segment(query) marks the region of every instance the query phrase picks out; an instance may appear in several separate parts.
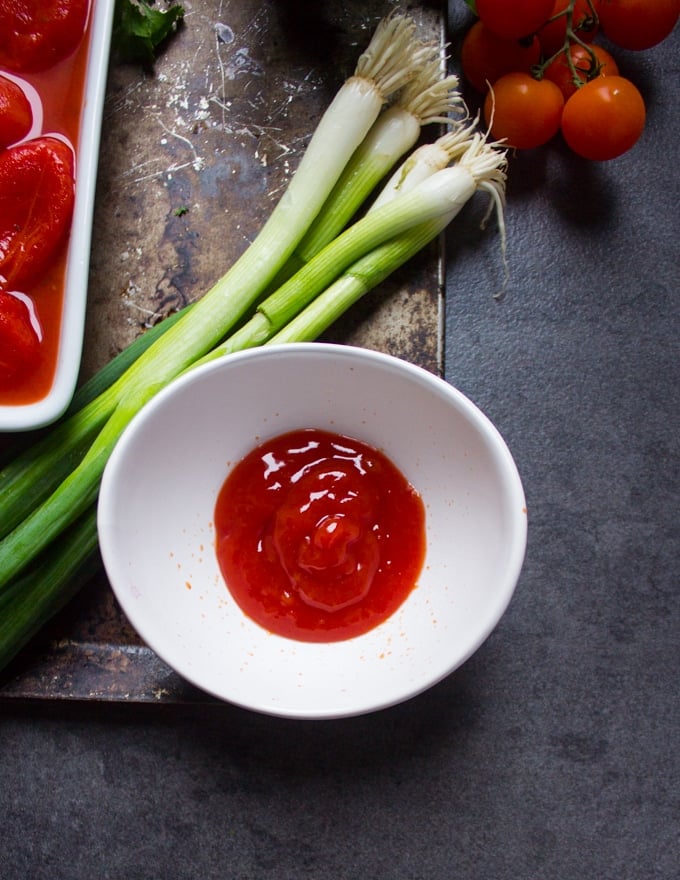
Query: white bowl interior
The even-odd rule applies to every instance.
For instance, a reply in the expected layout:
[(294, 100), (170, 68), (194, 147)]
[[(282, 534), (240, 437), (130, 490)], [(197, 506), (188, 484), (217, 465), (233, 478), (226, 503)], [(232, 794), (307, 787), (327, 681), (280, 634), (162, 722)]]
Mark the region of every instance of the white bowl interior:
[[(254, 710), (291, 717), (323, 718), (359, 714), (402, 701), (439, 681), (470, 656), (494, 628), (512, 596), (524, 557), (527, 515), (521, 483), (509, 450), (492, 424), (470, 401), (444, 381), (396, 358), (352, 347), (312, 343), (269, 347), (234, 355), (193, 371), (159, 394), (129, 426), (108, 463), (102, 483), (99, 506), (100, 547), (111, 584), (124, 611), (143, 639), (176, 671), (209, 693)], [(266, 437), (304, 427), (316, 427), (355, 437), (383, 450), (421, 493), (427, 511), (427, 556), (419, 583), (403, 606), (388, 621), (366, 635), (342, 642), (318, 644), (290, 641), (267, 632), (240, 613), (222, 579), (214, 553), (213, 516), (216, 497), (230, 467)]]

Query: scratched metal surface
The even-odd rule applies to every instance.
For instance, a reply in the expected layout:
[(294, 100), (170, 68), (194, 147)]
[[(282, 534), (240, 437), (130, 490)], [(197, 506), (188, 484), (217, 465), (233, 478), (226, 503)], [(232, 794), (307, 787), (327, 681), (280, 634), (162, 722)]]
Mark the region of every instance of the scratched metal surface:
[[(90, 375), (153, 323), (179, 307), (200, 297), (238, 256), (263, 223), (297, 163), (314, 124), (367, 43), (378, 19), (399, 4), (363, 0), (329, 4), (288, 0), (195, 0), (185, 3), (186, 23), (149, 72), (116, 63), (111, 64), (105, 106), (94, 226), (83, 377)], [(205, 699), (146, 648), (123, 616), (103, 575), (95, 578), (5, 671), (0, 681), (0, 698), (183, 702)], [(358, 305), (329, 331), (326, 338), (393, 353), (435, 372), (441, 372), (441, 261), (434, 245)], [(443, 10), (438, 2), (404, 6), (427, 38), (443, 41)]]

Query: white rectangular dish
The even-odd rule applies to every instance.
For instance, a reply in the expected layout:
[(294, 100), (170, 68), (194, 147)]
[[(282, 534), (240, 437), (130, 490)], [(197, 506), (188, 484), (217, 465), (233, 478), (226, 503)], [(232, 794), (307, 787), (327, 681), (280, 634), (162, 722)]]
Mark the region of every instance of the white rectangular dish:
[(88, 286), (92, 225), (104, 97), (106, 85), (115, 0), (92, 0), (87, 38), (89, 43), (85, 68), (78, 140), (75, 146), (75, 197), (70, 234), (67, 246), (63, 301), (56, 363), (50, 388), (44, 396), (36, 402), (0, 404), (0, 432), (16, 432), (42, 427), (57, 420), (68, 406), (76, 389), (82, 354)]

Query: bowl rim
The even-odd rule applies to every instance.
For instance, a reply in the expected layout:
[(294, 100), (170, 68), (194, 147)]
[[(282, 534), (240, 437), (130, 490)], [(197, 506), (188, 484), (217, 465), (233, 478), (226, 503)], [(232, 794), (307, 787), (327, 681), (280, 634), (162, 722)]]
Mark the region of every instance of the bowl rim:
[[(129, 423), (115, 447), (104, 470), (98, 503), (98, 527), (102, 557), (111, 588), (136, 631), (150, 648), (179, 675), (200, 690), (222, 701), (256, 713), (301, 720), (327, 720), (372, 713), (404, 702), (431, 688), (456, 670), (473, 655), (495, 629), (510, 603), (515, 592), (525, 558), (528, 530), (525, 494), (517, 466), (506, 442), (496, 427), (480, 408), (462, 392), (445, 379), (419, 366), (393, 355), (354, 345), (320, 342), (302, 342), (268, 345), (233, 353), (191, 369), (160, 390)], [(510, 507), (525, 514), (513, 516), (507, 552), (502, 588), (486, 616), (486, 625), (479, 629), (465, 652), (456, 655), (455, 661), (437, 673), (402, 689), (396, 697), (366, 700), (349, 709), (340, 710), (274, 706), (263, 700), (235, 698), (208, 686), (186, 666), (156, 648), (153, 634), (130, 606), (125, 593), (120, 593), (110, 572), (116, 565), (109, 536), (101, 526), (102, 519), (109, 524), (112, 520), (108, 506), (118, 472), (139, 429), (184, 388), (201, 382), (204, 376), (228, 370), (249, 360), (299, 355), (359, 359), (388, 367), (423, 382), (455, 400), (456, 406), (493, 447), (493, 456), (502, 463), (503, 484), (501, 493), (510, 500)]]

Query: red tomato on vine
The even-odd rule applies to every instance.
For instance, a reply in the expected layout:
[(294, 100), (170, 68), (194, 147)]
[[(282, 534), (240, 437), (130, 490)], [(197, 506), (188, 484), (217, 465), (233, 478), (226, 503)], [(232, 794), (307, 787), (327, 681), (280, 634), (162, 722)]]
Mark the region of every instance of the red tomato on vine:
[(558, 85), (566, 100), (582, 85), (598, 76), (615, 75), (619, 73), (618, 65), (613, 57), (608, 51), (598, 44), (592, 44), (587, 48), (578, 44), (571, 44), (568, 53), (574, 69), (570, 66), (566, 51), (558, 55), (545, 69), (543, 75)]
[(564, 101), (562, 93), (556, 84), (546, 79), (538, 80), (525, 73), (510, 73), (498, 79), (489, 92), (484, 103), (484, 116), (494, 138), (506, 140), (507, 145), (519, 149), (530, 149), (541, 146), (549, 141), (559, 130)]
[(578, 89), (566, 102), (562, 116), (561, 128), (565, 141), (574, 152), (587, 159), (604, 161), (618, 157), (630, 149), (638, 140), (644, 128), (646, 115), (644, 101), (637, 88), (628, 80), (620, 76), (603, 76), (595, 79)]
[(599, 14), (602, 27), (607, 37), (614, 43), (623, 48), (634, 50), (643, 50), (653, 47), (670, 35), (677, 23), (680, 13), (680, 0), (599, 0)]
[(519, 39), (534, 34), (550, 15), (553, 0), (506, 0), (476, 0), (476, 10), (480, 19), (493, 33), (504, 39)]
[(540, 59), (540, 47), (537, 37), (531, 38), (528, 42), (515, 40), (504, 40), (493, 33), (480, 21), (476, 21), (468, 31), (463, 41), (460, 59), (463, 75), (476, 90), (482, 93), (487, 91), (488, 83), (493, 83), (504, 74), (517, 71), (528, 72)]

